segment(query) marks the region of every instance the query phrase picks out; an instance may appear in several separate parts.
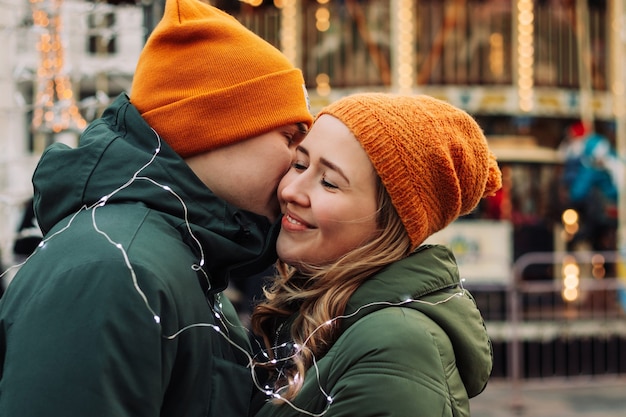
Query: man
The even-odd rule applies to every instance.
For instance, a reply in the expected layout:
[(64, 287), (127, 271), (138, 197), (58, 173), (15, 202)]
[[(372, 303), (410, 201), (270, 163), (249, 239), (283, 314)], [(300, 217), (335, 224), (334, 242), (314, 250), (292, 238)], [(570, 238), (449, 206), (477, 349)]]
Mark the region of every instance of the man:
[(280, 213), (275, 193), (278, 180), (291, 164), (294, 148), (312, 122), (301, 74), (277, 50), (247, 30), (228, 15), (198, 0), (167, 0), (163, 19), (154, 31), (140, 56), (129, 99), (124, 93), (83, 134), (76, 150), (57, 144), (45, 151), (33, 177), (35, 214), (45, 237), (33, 255), (21, 268), (0, 302), (0, 415), (15, 417), (51, 416), (68, 417), (247, 416), (253, 385), (248, 363), (249, 340), (226, 299), (220, 296), (230, 276), (249, 276), (266, 268), (275, 260), (273, 224)]

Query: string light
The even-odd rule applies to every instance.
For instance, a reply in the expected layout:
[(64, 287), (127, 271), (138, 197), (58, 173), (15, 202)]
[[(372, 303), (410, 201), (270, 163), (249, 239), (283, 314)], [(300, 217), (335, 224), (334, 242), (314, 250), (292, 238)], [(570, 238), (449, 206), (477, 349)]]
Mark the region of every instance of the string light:
[(276, 6), (281, 10), (280, 27), (280, 38), (281, 50), (283, 53), (291, 63), (297, 66), (300, 58), (298, 52), (298, 12), (297, 5), (295, 0), (285, 0)]
[[(461, 290), (452, 294), (443, 300), (432, 302), (413, 298), (408, 296), (399, 302), (384, 301), (367, 303), (361, 306), (352, 313), (338, 316), (326, 321), (313, 330), (301, 344), (292, 341), (283, 343), (274, 347), (275, 352), (283, 348), (288, 348), (292, 353), (283, 357), (270, 357), (264, 349), (260, 349), (259, 355), (269, 360), (261, 361), (255, 359), (247, 349), (241, 346), (229, 336), (229, 328), (237, 328), (249, 332), (247, 328), (241, 325), (236, 325), (231, 322), (221, 313), (222, 307), (221, 294), (216, 295), (214, 304), (209, 307), (221, 326), (210, 323), (193, 323), (185, 326), (171, 334), (161, 336), (169, 341), (175, 339), (188, 330), (199, 328), (204, 328), (214, 331), (236, 349), (243, 353), (247, 361), (253, 383), (257, 389), (272, 398), (282, 402), (299, 413), (313, 417), (321, 417), (326, 414), (333, 402), (333, 397), (325, 391), (320, 380), (320, 374), (316, 359), (312, 358), (312, 369), (317, 382), (317, 387), (326, 399), (326, 407), (320, 412), (316, 413), (300, 408), (279, 393), (287, 387), (272, 389), (268, 386), (260, 384), (255, 367), (267, 365), (275, 365), (290, 361), (304, 350), (310, 351), (307, 346), (312, 336), (323, 327), (333, 325), (337, 320), (348, 319), (357, 315), (365, 309), (377, 306), (391, 307), (419, 303), (434, 306), (446, 303), (465, 294), (462, 279), (459, 283)], [(90, 206), (84, 205), (71, 216), (66, 225), (59, 230), (42, 240), (35, 251), (22, 263), (12, 266), (0, 274), (0, 279), (10, 271), (21, 266), (38, 253), (46, 248), (49, 242), (62, 233), (70, 229), (76, 217), (84, 211), (91, 211), (92, 225), (95, 231), (104, 236), (109, 243), (119, 250), (126, 266), (130, 273), (134, 289), (140, 297), (157, 325), (160, 325), (161, 319), (151, 306), (145, 294), (138, 283), (134, 268), (123, 245), (115, 241), (103, 230), (99, 228), (96, 214), (97, 210), (105, 206), (112, 196), (131, 185), (137, 181), (147, 181), (157, 186), (179, 200), (184, 212), (184, 220), (187, 230), (200, 251), (200, 258), (197, 264), (192, 265), (193, 270), (202, 271), (210, 288), (210, 282), (206, 273), (201, 267), (204, 263), (204, 252), (200, 242), (192, 232), (188, 216), (188, 209), (181, 197), (168, 186), (161, 184), (150, 178), (140, 176), (140, 173), (155, 161), (161, 149), (161, 137), (153, 130), (157, 139), (158, 145), (149, 161), (137, 170), (128, 181)]]
[(533, 39), (534, 27), (534, 8), (532, 0), (522, 0), (518, 1), (517, 28), (518, 54), (518, 78), (517, 82), (518, 86), (519, 104), (520, 109), (525, 112), (532, 110), (533, 104), (533, 97), (534, 75), (533, 69), (534, 65), (534, 43)]
[(415, 39), (416, 39), (414, 19), (415, 15), (414, 4), (414, 0), (397, 0), (395, 10), (397, 11), (392, 15), (393, 21), (392, 32), (396, 38), (397, 49), (397, 53), (391, 56), (395, 59), (396, 75), (396, 86), (400, 93), (406, 94), (410, 94), (414, 84), (415, 76), (414, 72), (415, 64)]
[(87, 123), (81, 115), (76, 104), (69, 76), (64, 69), (64, 50), (61, 33), (62, 28), (61, 9), (63, 0), (30, 0), (32, 11), (33, 23), (40, 33), (37, 48), (40, 54), (41, 61), (36, 74), (36, 94), (32, 122), (32, 126), (35, 131), (41, 130), (56, 133), (72, 128), (82, 131)]

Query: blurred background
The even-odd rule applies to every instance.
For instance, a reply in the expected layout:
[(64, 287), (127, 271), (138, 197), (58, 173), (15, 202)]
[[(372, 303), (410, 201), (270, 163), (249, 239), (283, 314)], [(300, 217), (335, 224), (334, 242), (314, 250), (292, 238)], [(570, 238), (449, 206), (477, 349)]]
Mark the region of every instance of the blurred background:
[[(217, 0), (208, 2), (234, 15), (246, 26), (282, 50), (304, 73), (313, 112), (344, 95), (364, 90), (433, 95), (464, 109), (478, 120), (498, 158), (504, 177), (504, 188), (473, 212), (430, 239), (450, 246), (457, 256), (465, 287), (474, 293), (493, 341), (495, 366), (488, 390), (472, 402), (475, 416), (534, 415), (565, 416), (583, 414), (590, 416), (623, 415), (626, 405), (626, 201), (624, 168), (626, 157), (626, 0)], [(119, 93), (130, 92), (132, 77), (141, 48), (162, 15), (164, 0), (0, 0), (0, 262), (7, 271), (1, 278), (0, 291), (8, 285), (17, 265), (30, 254), (41, 237), (30, 210), (32, 191), (30, 176), (44, 148), (54, 141), (75, 145), (81, 132)], [(229, 296), (238, 303), (242, 319), (246, 320), (260, 281), (242, 277), (229, 288)]]

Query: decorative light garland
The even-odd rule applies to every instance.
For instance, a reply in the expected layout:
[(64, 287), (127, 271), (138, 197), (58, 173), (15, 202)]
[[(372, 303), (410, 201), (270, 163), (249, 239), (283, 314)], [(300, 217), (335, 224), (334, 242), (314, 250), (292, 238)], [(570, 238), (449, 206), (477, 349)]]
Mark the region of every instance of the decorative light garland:
[[(161, 335), (165, 339), (172, 340), (178, 337), (183, 333), (194, 328), (204, 328), (214, 331), (224, 338), (228, 343), (245, 355), (251, 374), (251, 379), (256, 388), (270, 398), (281, 401), (299, 413), (313, 417), (321, 417), (326, 414), (333, 402), (333, 396), (326, 392), (323, 388), (317, 363), (314, 357), (312, 367), (315, 372), (318, 388), (326, 399), (326, 406), (323, 411), (317, 413), (300, 408), (280, 394), (286, 387), (273, 388), (267, 385), (263, 385), (259, 382), (255, 367), (290, 361), (304, 349), (308, 349), (307, 345), (312, 336), (323, 327), (333, 325), (337, 320), (350, 318), (360, 313), (363, 309), (375, 306), (401, 306), (417, 303), (435, 306), (446, 303), (465, 294), (462, 279), (459, 283), (461, 290), (436, 303), (408, 297), (397, 302), (386, 301), (372, 302), (361, 306), (352, 313), (338, 316), (326, 321), (313, 330), (301, 344), (287, 342), (273, 348), (277, 349), (285, 347), (292, 348), (291, 353), (283, 357), (271, 359), (263, 348), (259, 354), (268, 360), (263, 362), (254, 358), (248, 350), (238, 344), (229, 336), (228, 327), (239, 328), (249, 333), (249, 328), (231, 322), (222, 313), (221, 294), (217, 294), (215, 305), (208, 304), (221, 326), (211, 323), (193, 323), (185, 326), (170, 335)], [(51, 235), (43, 239), (35, 250), (26, 260), (21, 263), (10, 267), (0, 274), (0, 279), (10, 271), (20, 267), (48, 245), (50, 241), (70, 228), (78, 214), (84, 211), (91, 211), (92, 225), (97, 233), (103, 235), (108, 242), (119, 250), (133, 282), (133, 286), (156, 325), (161, 326), (161, 317), (155, 312), (145, 294), (139, 286), (134, 268), (131, 263), (127, 253), (122, 244), (113, 240), (107, 233), (98, 226), (96, 215), (97, 209), (104, 207), (112, 196), (131, 185), (136, 181), (147, 181), (163, 190), (178, 199), (183, 208), (185, 225), (189, 234), (199, 249), (199, 260), (190, 267), (194, 270), (202, 272), (210, 287), (208, 275), (202, 268), (205, 263), (205, 254), (200, 242), (192, 232), (188, 217), (188, 209), (184, 201), (171, 187), (159, 183), (148, 177), (140, 176), (141, 172), (155, 161), (161, 149), (161, 138), (153, 128), (158, 144), (151, 158), (133, 174), (128, 181), (89, 206), (84, 205), (71, 216), (66, 225)]]
[(528, 112), (532, 110), (533, 106), (534, 66), (534, 6), (532, 0), (519, 0), (517, 4), (517, 63), (518, 77), (517, 82), (518, 92), (519, 108), (524, 112)]
[(64, 69), (65, 59), (61, 31), (62, 27), (61, 10), (63, 0), (30, 0), (34, 26), (38, 28), (40, 32), (37, 48), (41, 58), (36, 77), (36, 96), (34, 102), (34, 112), (32, 122), (33, 131), (43, 131), (56, 133), (73, 128), (81, 132), (88, 125), (80, 113), (76, 104), (70, 78)]

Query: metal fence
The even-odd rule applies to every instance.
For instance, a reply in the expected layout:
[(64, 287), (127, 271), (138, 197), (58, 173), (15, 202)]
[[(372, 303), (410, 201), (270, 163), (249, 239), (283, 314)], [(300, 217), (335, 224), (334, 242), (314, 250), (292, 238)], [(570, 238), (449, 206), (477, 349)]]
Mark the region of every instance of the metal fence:
[[(513, 265), (512, 280), (508, 286), (478, 287), (471, 289), (484, 316), (494, 347), (494, 370), (491, 378), (511, 379), (514, 391), (526, 381), (532, 379), (595, 377), (626, 375), (626, 321), (625, 306), (620, 301), (620, 291), (626, 291), (626, 281), (623, 276), (617, 252), (536, 252), (523, 255)], [(540, 267), (549, 270), (554, 279), (532, 281), (521, 278), (528, 269)]]

